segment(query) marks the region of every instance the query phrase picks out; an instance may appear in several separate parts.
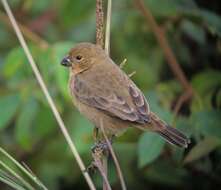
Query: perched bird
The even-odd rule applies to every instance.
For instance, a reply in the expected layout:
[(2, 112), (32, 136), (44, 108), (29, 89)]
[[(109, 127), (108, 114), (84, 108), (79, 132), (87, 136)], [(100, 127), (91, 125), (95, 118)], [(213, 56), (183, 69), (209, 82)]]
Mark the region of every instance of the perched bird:
[(132, 126), (143, 130), (150, 130), (157, 133), (170, 143), (185, 148), (188, 146), (189, 140), (185, 135), (176, 129), (168, 125), (152, 112), (144, 95), (131, 79), (121, 70), (119, 66), (115, 64), (112, 60), (100, 46), (89, 43), (80, 43), (70, 50), (69, 54), (61, 61), (62, 65), (70, 68), (70, 76), (69, 85), (70, 91), (74, 104), (81, 113), (87, 118), (99, 129), (101, 124), (101, 120), (102, 118), (104, 128), (106, 133), (112, 135), (116, 135), (125, 129)]

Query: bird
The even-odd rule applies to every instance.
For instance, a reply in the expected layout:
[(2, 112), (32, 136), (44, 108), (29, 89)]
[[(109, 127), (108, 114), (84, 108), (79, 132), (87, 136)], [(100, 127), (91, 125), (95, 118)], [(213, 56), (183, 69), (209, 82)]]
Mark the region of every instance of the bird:
[(146, 131), (151, 131), (158, 134), (170, 144), (183, 148), (187, 148), (190, 142), (189, 138), (177, 129), (169, 125), (152, 112), (146, 98), (137, 86), (131, 79), (109, 56), (99, 45), (87, 42), (83, 42), (76, 44), (62, 60), (61, 65), (69, 68), (70, 72), (68, 84), (73, 103), (83, 116), (85, 116), (89, 121), (93, 123), (96, 129), (100, 129), (102, 120), (104, 130), (107, 135), (118, 136), (131, 126)]

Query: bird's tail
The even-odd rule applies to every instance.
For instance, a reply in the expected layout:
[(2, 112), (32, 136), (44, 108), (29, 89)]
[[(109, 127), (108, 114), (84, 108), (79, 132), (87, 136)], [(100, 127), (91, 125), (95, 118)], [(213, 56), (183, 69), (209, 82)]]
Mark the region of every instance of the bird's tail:
[(176, 145), (180, 147), (187, 148), (187, 147), (190, 142), (189, 138), (183, 134), (183, 133), (176, 129), (170, 126), (160, 119), (158, 116), (151, 112), (150, 115), (151, 126), (153, 127), (153, 130), (166, 140), (168, 142), (171, 144)]

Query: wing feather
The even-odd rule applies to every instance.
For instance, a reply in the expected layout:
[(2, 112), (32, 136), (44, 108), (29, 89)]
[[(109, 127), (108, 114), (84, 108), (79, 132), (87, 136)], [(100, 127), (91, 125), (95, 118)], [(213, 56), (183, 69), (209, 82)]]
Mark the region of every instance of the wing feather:
[[(78, 99), (82, 102), (88, 105), (105, 111), (112, 116), (117, 117), (123, 120), (140, 123), (145, 123), (149, 122), (149, 118), (148, 115), (149, 111), (149, 107), (145, 99), (145, 98), (138, 88), (134, 85), (132, 85), (128, 86), (127, 92), (128, 96), (126, 98), (120, 95), (115, 92), (109, 90), (110, 94), (103, 94), (98, 92), (101, 92), (95, 88), (97, 87), (87, 85), (87, 83), (75, 76), (74, 83), (71, 87), (71, 90)], [(128, 97), (130, 98), (131, 102), (126, 102), (128, 101)]]

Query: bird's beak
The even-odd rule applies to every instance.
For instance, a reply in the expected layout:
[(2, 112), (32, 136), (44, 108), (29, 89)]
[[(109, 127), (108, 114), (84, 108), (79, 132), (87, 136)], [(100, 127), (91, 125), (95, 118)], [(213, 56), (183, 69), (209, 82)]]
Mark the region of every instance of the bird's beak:
[(70, 67), (72, 65), (71, 62), (70, 58), (68, 57), (66, 57), (62, 59), (61, 64), (62, 65), (66, 67)]

